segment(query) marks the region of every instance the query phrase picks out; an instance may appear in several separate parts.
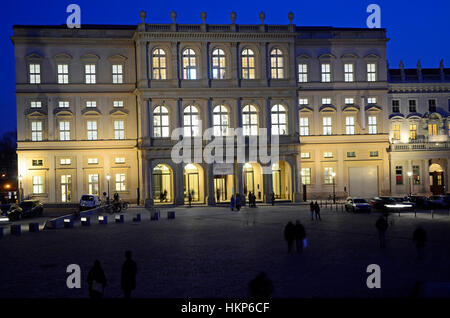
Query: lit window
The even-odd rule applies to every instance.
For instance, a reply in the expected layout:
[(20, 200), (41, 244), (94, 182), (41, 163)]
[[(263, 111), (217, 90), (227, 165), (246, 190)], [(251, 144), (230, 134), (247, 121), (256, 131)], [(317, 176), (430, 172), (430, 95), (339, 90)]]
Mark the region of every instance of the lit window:
[(283, 79), (284, 77), (284, 59), (282, 51), (279, 49), (273, 49), (270, 54), (270, 60), (271, 78), (274, 79)]
[(256, 109), (255, 106), (251, 105), (245, 105), (242, 112), (242, 117), (243, 135), (258, 135), (258, 114)]
[(324, 158), (333, 158), (333, 153), (331, 152), (324, 152)]
[(72, 176), (70, 175), (61, 175), (61, 201), (64, 202), (68, 202), (71, 200), (72, 180)]
[(86, 64), (85, 67), (85, 83), (88, 84), (95, 84), (96, 82), (96, 65), (94, 64)]
[(124, 191), (126, 190), (125, 181), (125, 173), (119, 173), (115, 174), (115, 190), (118, 191)]
[(356, 153), (354, 152), (347, 152), (347, 156), (348, 158), (352, 158), (356, 157)]
[(189, 137), (195, 137), (200, 136), (199, 121), (199, 112), (197, 108), (197, 107), (190, 105), (192, 106), (187, 106), (184, 110), (183, 119), (184, 125), (184, 136)]
[(43, 132), (42, 131), (42, 121), (35, 121), (31, 122), (31, 133), (32, 141), (42, 141)]
[(398, 100), (392, 100), (392, 113), (400, 113), (400, 101)]
[(411, 113), (415, 113), (417, 112), (416, 101), (417, 100), (409, 100), (409, 112)]
[(368, 119), (368, 130), (369, 134), (377, 134), (377, 117), (375, 116), (369, 116)]
[(377, 101), (376, 97), (371, 97), (367, 98), (367, 103), (370, 105), (374, 105), (378, 102)]
[(322, 105), (331, 105), (331, 98), (322, 98)]
[(300, 135), (303, 136), (308, 136), (309, 134), (309, 118), (307, 117), (300, 117)]
[(378, 157), (379, 155), (378, 151), (370, 151), (369, 156), (372, 157)]
[(437, 135), (437, 124), (435, 123), (431, 123), (433, 124), (428, 124), (428, 132), (429, 136), (433, 136)]
[(367, 81), (376, 81), (376, 64), (374, 63), (368, 63), (367, 66)]
[(32, 108), (41, 108), (42, 106), (42, 105), (41, 101), (31, 101), (30, 106)]
[(323, 135), (332, 135), (332, 121), (331, 117), (323, 117)]
[(299, 99), (298, 101), (300, 106), (308, 105), (309, 103), (308, 104), (308, 99), (306, 98), (299, 98)]
[(348, 105), (354, 105), (354, 98), (345, 98), (345, 104)]
[(310, 159), (310, 152), (302, 152), (301, 154), (301, 158), (304, 159)]
[(396, 166), (395, 170), (396, 182), (397, 185), (402, 185), (403, 183), (403, 167), (401, 166)]
[(400, 124), (398, 123), (393, 123), (392, 125), (393, 139), (396, 140), (400, 140)]
[(68, 121), (60, 121), (59, 124), (60, 139), (61, 141), (65, 141), (70, 140), (70, 122)]
[(153, 50), (152, 65), (153, 75), (153, 79), (158, 80), (163, 80), (167, 79), (167, 64), (165, 51), (162, 49), (156, 48), (158, 49)]
[(185, 49), (183, 52), (183, 79), (192, 80), (198, 79), (197, 78), (197, 67), (196, 56), (194, 50), (190, 49)]
[(57, 76), (58, 84), (68, 84), (68, 64), (58, 64), (57, 67)]
[(324, 82), (331, 82), (331, 68), (330, 64), (321, 64), (321, 81)]
[(311, 184), (311, 168), (301, 168), (301, 169), (302, 184), (309, 185), (307, 184)]
[(33, 176), (33, 194), (43, 194), (44, 192), (43, 176)]
[(344, 64), (344, 81), (347, 82), (352, 82), (354, 81), (354, 77), (353, 64)]
[(214, 136), (228, 136), (229, 118), (228, 112), (226, 107), (222, 105), (219, 105), (213, 108), (213, 122)]
[(411, 140), (415, 140), (417, 137), (417, 125), (415, 124), (410, 124), (409, 127), (410, 134), (410, 138)]
[(119, 64), (115, 64), (113, 65), (112, 66), (112, 75), (113, 83), (115, 84), (119, 84), (123, 83), (123, 65)]
[(331, 167), (325, 167), (324, 170), (324, 183), (327, 184), (333, 184), (334, 179), (333, 175), (334, 169)]
[(86, 107), (89, 108), (95, 108), (96, 106), (96, 101), (86, 101)]
[(169, 137), (169, 116), (168, 109), (164, 106), (156, 106), (153, 112), (153, 135), (158, 138), (161, 137)]
[(298, 81), (301, 82), (308, 82), (308, 68), (307, 64), (298, 64)]
[(116, 108), (123, 108), (124, 105), (122, 100), (115, 100), (117, 101), (113, 101), (113, 107)]
[(30, 84), (39, 84), (41, 83), (40, 64), (29, 64), (29, 76), (30, 76), (29, 80)]
[(59, 101), (58, 103), (58, 107), (61, 108), (69, 108), (69, 102), (67, 101)]
[(87, 121), (87, 139), (90, 140), (96, 140), (98, 139), (97, 128), (97, 121)]
[(113, 124), (114, 128), (114, 139), (119, 140), (125, 139), (124, 132), (125, 132), (124, 127), (124, 121), (122, 120), (114, 120)]
[(255, 56), (253, 50), (249, 49), (244, 49), (242, 52), (241, 65), (242, 63), (242, 78), (245, 79), (255, 79), (256, 75), (255, 60)]
[(70, 165), (71, 163), (71, 159), (69, 158), (63, 158), (61, 159), (60, 160), (60, 165)]
[(121, 164), (125, 163), (125, 158), (123, 157), (116, 157), (115, 159), (115, 163), (117, 164)]
[(271, 131), (273, 135), (286, 135), (287, 133), (287, 112), (284, 106), (279, 104), (272, 106), (271, 113)]
[(98, 158), (88, 158), (88, 164), (98, 164)]
[(98, 174), (88, 174), (88, 191), (90, 195), (98, 195), (99, 193), (99, 179)]
[(225, 54), (223, 50), (221, 49), (214, 49), (212, 53), (212, 78), (215, 79), (225, 79), (226, 71), (226, 63)]
[(418, 165), (414, 165), (412, 166), (413, 178), (413, 183), (417, 185), (418, 184), (420, 184), (420, 167)]

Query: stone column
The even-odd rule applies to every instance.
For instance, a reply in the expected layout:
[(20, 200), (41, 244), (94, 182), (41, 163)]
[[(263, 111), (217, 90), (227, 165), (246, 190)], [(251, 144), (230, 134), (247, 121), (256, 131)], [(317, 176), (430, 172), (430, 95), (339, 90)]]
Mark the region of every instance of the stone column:
[(76, 156), (76, 168), (77, 166), (76, 173), (76, 181), (77, 189), (76, 193), (78, 197), (82, 197), (80, 196), (85, 193), (84, 190), (84, 173), (83, 167), (84, 163), (83, 161), (83, 157), (79, 152)]
[(273, 190), (273, 175), (271, 174), (264, 174), (263, 177), (263, 183), (264, 195), (263, 202), (268, 203), (272, 202), (271, 201), (271, 197)]
[(423, 162), (423, 170), (422, 168), (423, 174), (423, 180), (424, 190), (423, 188), (424, 194), (428, 194), (430, 191), (430, 185), (429, 168), (429, 164), (428, 159), (424, 159)]
[(153, 206), (154, 202), (152, 185), (153, 177), (153, 164), (152, 160), (145, 160), (144, 165), (146, 169), (145, 168), (146, 172), (144, 177), (143, 175), (144, 181), (146, 185), (145, 190), (146, 194), (145, 203), (145, 207), (149, 207)]
[(214, 181), (213, 166), (214, 165), (211, 164), (207, 165), (207, 178), (204, 179), (207, 180), (207, 187), (206, 185), (207, 191), (207, 204), (211, 206), (214, 206), (216, 203), (215, 199), (214, 186)]
[(184, 165), (185, 164), (181, 163), (175, 166), (174, 177), (174, 181), (175, 199), (174, 201), (176, 205), (184, 205)]
[(172, 71), (171, 78), (176, 81), (177, 81), (178, 84), (177, 85), (179, 88), (180, 71), (178, 65), (179, 67), (179, 60), (178, 53), (179, 43), (177, 42), (173, 42), (171, 48), (171, 59)]
[(271, 99), (270, 97), (265, 99), (265, 108), (263, 111), (263, 116), (266, 128), (267, 128), (267, 135), (269, 139), (272, 134), (271, 127)]
[(268, 75), (268, 66), (267, 47), (267, 43), (265, 42), (261, 44), (261, 59), (260, 57), (261, 65), (261, 71), (260, 78), (265, 81), (265, 85), (267, 85)]
[(57, 183), (56, 178), (55, 155), (49, 155), (49, 163), (48, 180), (49, 184), (48, 185), (48, 195), (49, 202), (54, 202), (61, 201), (56, 198), (58, 192), (56, 188)]
[(148, 61), (147, 63), (148, 55), (147, 49), (148, 43), (145, 41), (141, 40), (137, 40), (136, 43), (137, 56), (137, 60), (136, 62), (138, 63), (137, 72), (138, 83), (137, 84), (138, 88), (148, 87), (148, 79), (147, 75), (148, 69)]

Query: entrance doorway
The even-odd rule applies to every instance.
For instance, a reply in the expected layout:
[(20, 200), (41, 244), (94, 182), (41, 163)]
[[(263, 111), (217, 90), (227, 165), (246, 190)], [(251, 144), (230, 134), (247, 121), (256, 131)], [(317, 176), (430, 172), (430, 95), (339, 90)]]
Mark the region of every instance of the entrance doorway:
[(223, 202), (227, 201), (227, 183), (226, 176), (215, 176), (214, 179), (214, 188), (215, 198), (216, 202)]
[(153, 194), (153, 198), (155, 203), (171, 203), (173, 198), (172, 191), (172, 173), (171, 169), (167, 166), (163, 164), (158, 164), (153, 170), (153, 182), (152, 186)]
[(439, 195), (444, 194), (445, 190), (444, 185), (444, 172), (442, 168), (439, 164), (435, 163), (430, 166), (429, 170), (430, 186), (430, 190), (433, 194), (434, 195)]
[(262, 170), (261, 166), (257, 163), (244, 163), (243, 170), (243, 193), (246, 198), (250, 192), (254, 193), (256, 197), (256, 200), (260, 201), (263, 200), (263, 185)]
[(285, 161), (280, 161), (272, 165), (272, 176), (273, 190), (275, 197), (275, 199), (280, 200), (291, 200), (291, 170), (289, 164)]
[(185, 166), (184, 171), (185, 180), (184, 187), (184, 194), (185, 202), (189, 202), (189, 193), (192, 197), (192, 202), (204, 202), (204, 190), (203, 192), (204, 182), (203, 171), (200, 165), (190, 163)]

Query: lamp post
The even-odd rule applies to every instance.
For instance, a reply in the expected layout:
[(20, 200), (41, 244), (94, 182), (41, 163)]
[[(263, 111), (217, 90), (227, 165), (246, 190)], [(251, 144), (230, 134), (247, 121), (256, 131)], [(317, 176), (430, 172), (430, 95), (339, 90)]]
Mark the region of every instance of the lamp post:
[(333, 172), (332, 172), (331, 176), (332, 174), (333, 190), (333, 202), (335, 205), (336, 201), (335, 185), (335, 178), (336, 174), (337, 173)]
[(110, 179), (111, 177), (108, 173), (106, 176), (107, 181), (108, 193), (107, 200), (109, 203), (110, 197)]
[(409, 196), (413, 195), (412, 194), (412, 178), (413, 172), (409, 171), (408, 170), (407, 174), (409, 178), (409, 186), (410, 184), (409, 188), (410, 186)]
[(19, 175), (19, 179), (18, 177), (19, 182), (18, 197), (18, 202), (20, 203), (22, 196), (22, 179), (23, 179), (22, 175)]

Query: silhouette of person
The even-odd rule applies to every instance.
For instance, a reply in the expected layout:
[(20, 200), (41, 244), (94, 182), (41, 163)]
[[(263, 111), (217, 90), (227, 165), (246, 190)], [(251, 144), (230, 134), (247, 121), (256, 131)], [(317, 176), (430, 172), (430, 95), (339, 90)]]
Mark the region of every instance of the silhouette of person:
[(275, 195), (272, 191), (271, 198), (271, 202), (272, 206), (274, 206), (275, 200)]
[(220, 200), (220, 189), (217, 189), (216, 192), (217, 201), (215, 202), (219, 202)]
[(250, 281), (249, 286), (249, 290), (250, 296), (251, 298), (264, 299), (269, 299), (274, 289), (273, 286), (272, 282), (267, 276), (264, 272), (260, 272), (255, 278)]
[(314, 219), (315, 206), (313, 202), (314, 201), (311, 201), (310, 206), (310, 207), (311, 220), (315, 220)]
[(320, 209), (320, 207), (318, 203), (317, 204), (317, 200), (314, 205), (315, 218), (317, 221), (317, 219), (321, 220)]
[(137, 267), (136, 263), (132, 260), (132, 255), (131, 251), (126, 251), (125, 253), (125, 257), (126, 259), (122, 266), (121, 283), (121, 287), (124, 293), (124, 298), (128, 299), (131, 297), (131, 293), (136, 287), (136, 281)]
[(241, 201), (240, 196), (241, 195), (237, 194), (236, 199), (236, 207), (237, 211), (240, 211), (241, 205)]
[(295, 239), (295, 227), (291, 220), (289, 221), (285, 227), (284, 232), (284, 237), (288, 244), (288, 253), (291, 253), (292, 251), (293, 244)]
[(88, 273), (87, 282), (88, 282), (89, 296), (94, 299), (98, 299), (103, 297), (105, 288), (107, 283), (106, 277), (102, 268), (99, 260), (95, 260), (93, 266)]
[(230, 205), (231, 211), (234, 211), (235, 204), (235, 200), (234, 196), (232, 196), (230, 201)]
[(386, 232), (388, 227), (388, 223), (385, 217), (381, 216), (380, 216), (376, 222), (376, 224), (375, 225), (378, 231), (379, 235), (380, 246), (381, 248), (385, 248), (386, 246)]
[(301, 224), (299, 220), (297, 220), (295, 225), (295, 229), (294, 234), (295, 232), (296, 248), (298, 253), (302, 253), (303, 251), (303, 241), (306, 237), (306, 234), (304, 226)]

